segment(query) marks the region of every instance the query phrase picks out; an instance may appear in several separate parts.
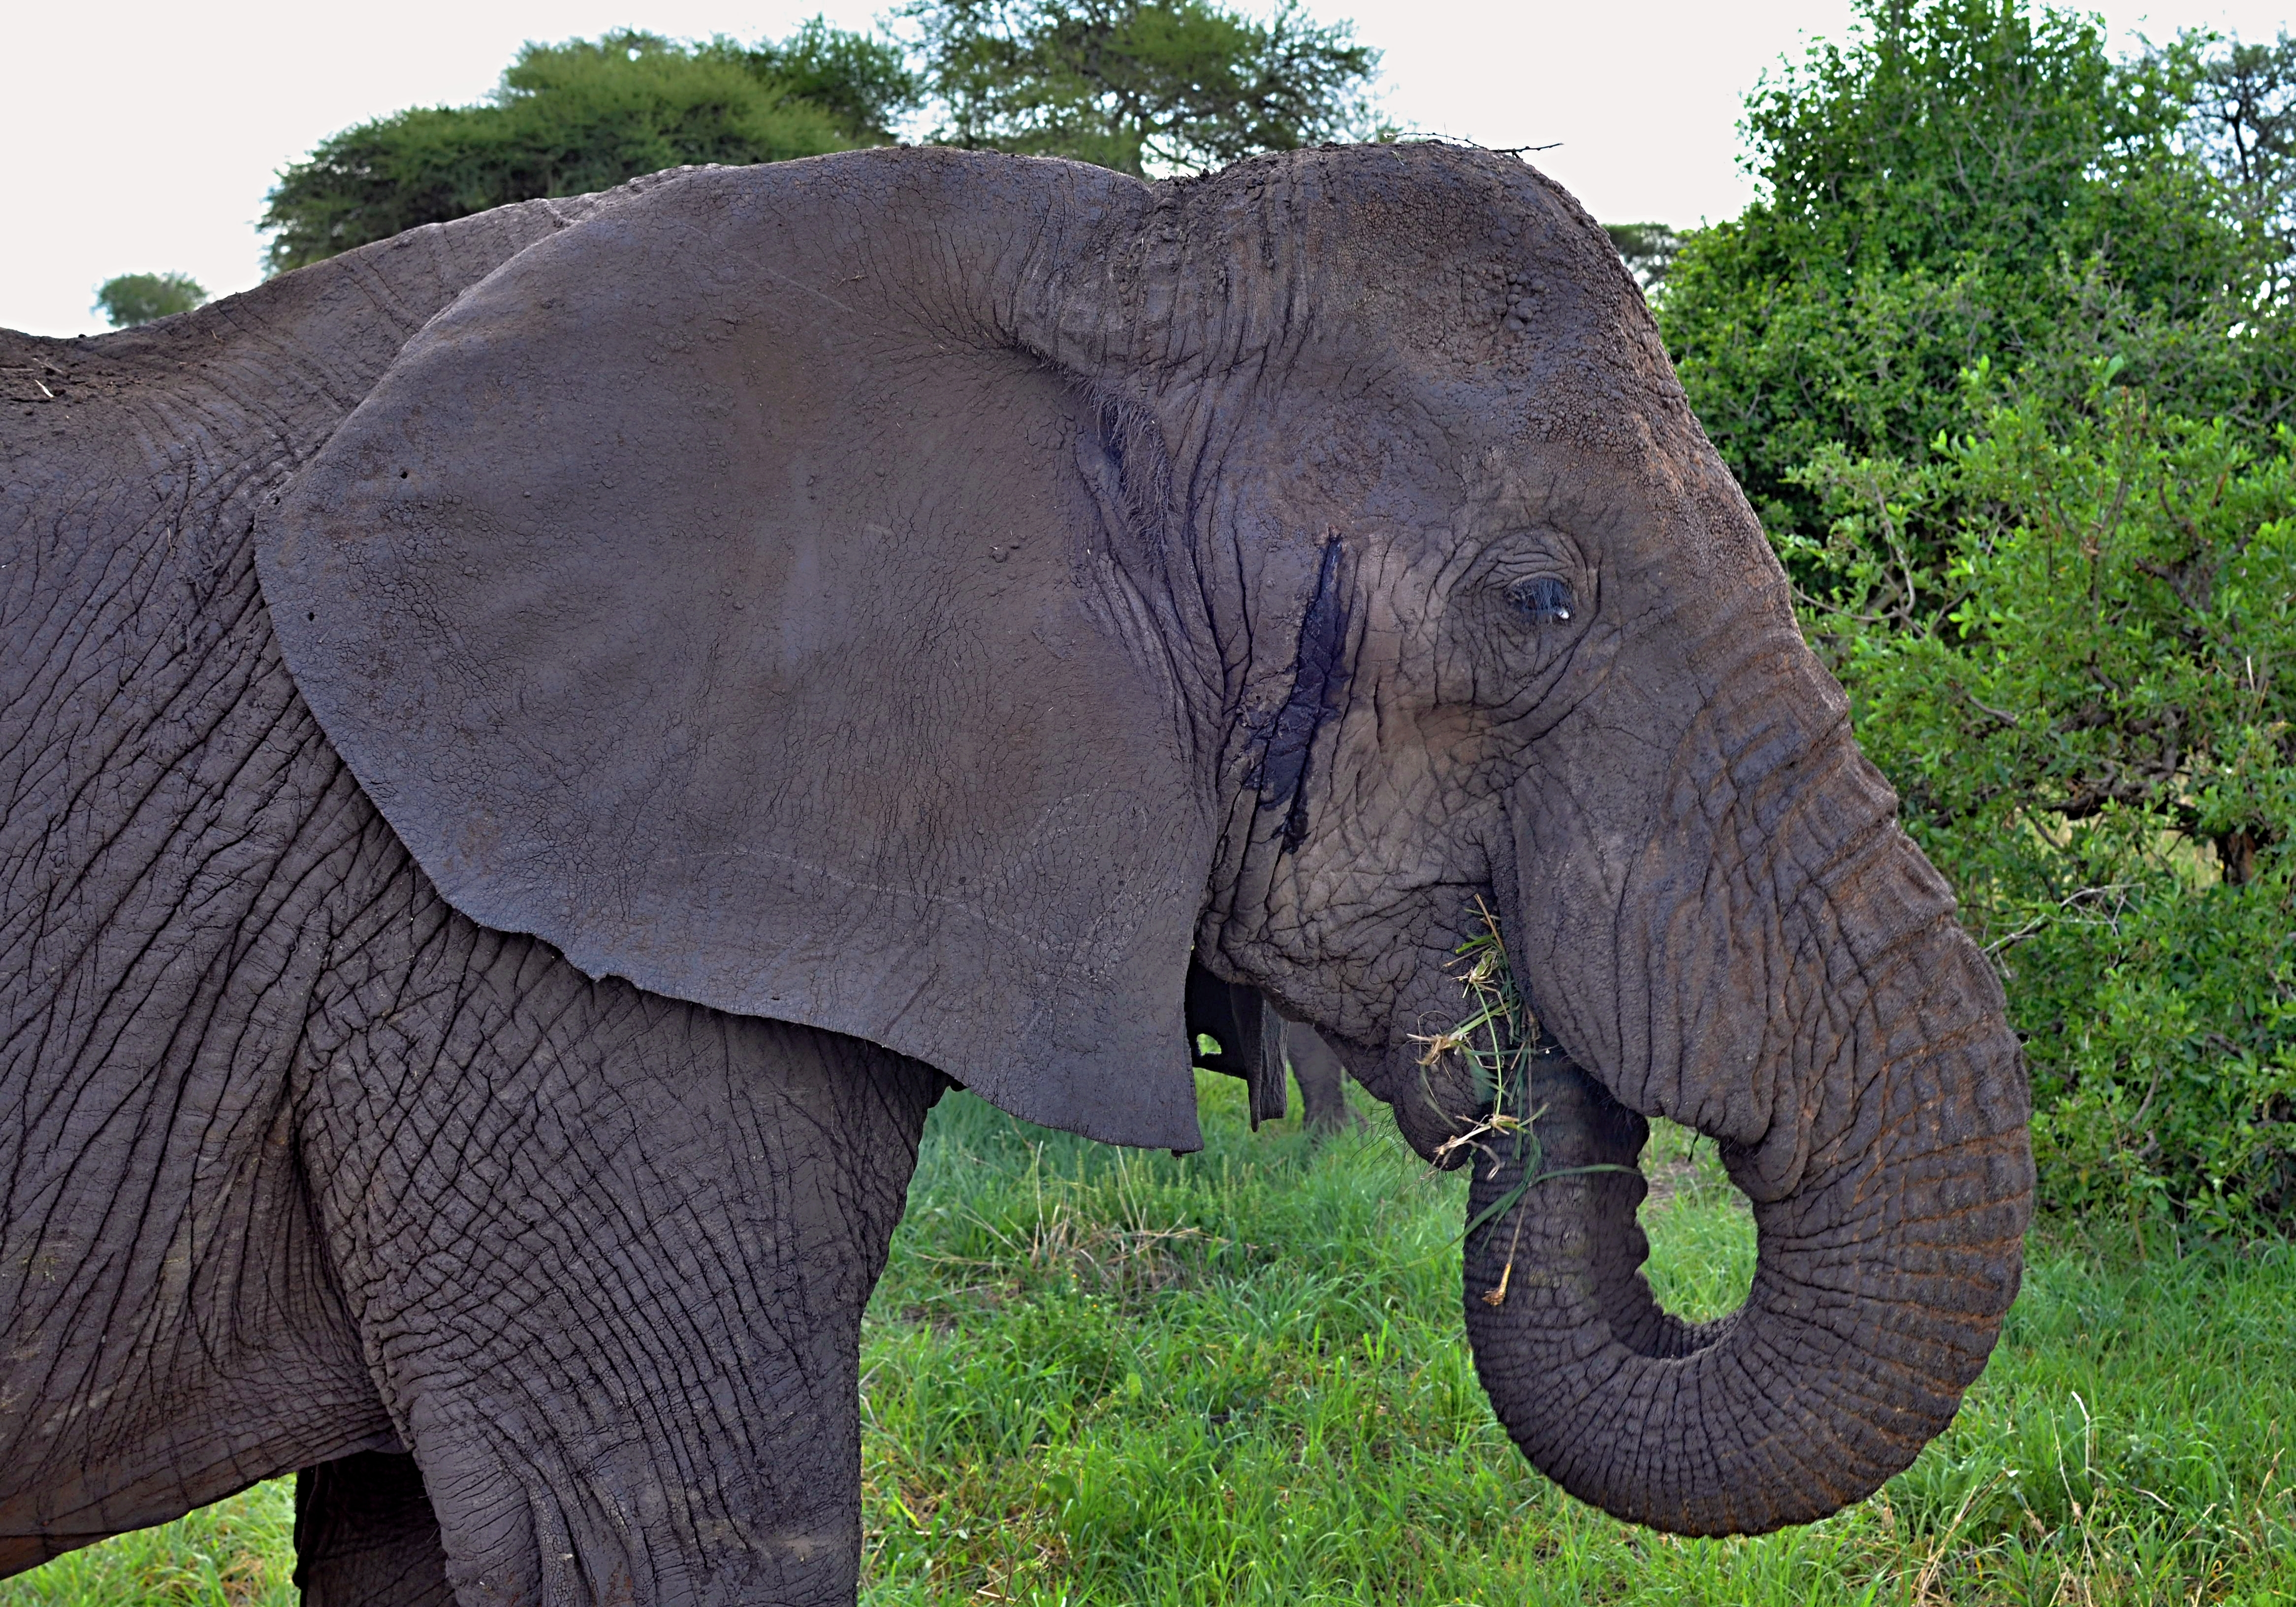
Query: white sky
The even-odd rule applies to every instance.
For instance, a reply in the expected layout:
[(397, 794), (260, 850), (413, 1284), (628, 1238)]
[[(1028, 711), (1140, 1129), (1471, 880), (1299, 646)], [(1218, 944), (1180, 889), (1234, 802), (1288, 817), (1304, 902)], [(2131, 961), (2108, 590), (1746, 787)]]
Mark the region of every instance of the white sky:
[[(118, 272), (184, 270), (217, 295), (257, 283), (262, 242), (253, 227), (275, 171), (343, 127), (417, 103), (467, 103), (484, 96), (524, 40), (570, 38), (631, 25), (676, 37), (783, 35), (817, 9), (840, 26), (865, 29), (887, 7), (879, 0), (400, 0), (369, 7), (299, 0), (114, 1), (92, 12), (53, 0), (22, 0), (5, 27), (6, 69), (0, 78), (0, 324), (52, 335), (104, 328), (89, 307), (95, 285)], [(1539, 0), (1309, 0), (1316, 18), (1353, 17), (1360, 40), (1383, 49), (1387, 111), (1405, 125), (1498, 146), (1558, 144), (1532, 157), (1606, 221), (1656, 219), (1679, 225), (1731, 216), (1749, 197), (1734, 134), (1742, 96), (1764, 69), (1811, 37), (1841, 37), (1851, 16), (1848, 0), (1655, 0), (1597, 6)], [(2192, 24), (2268, 38), (2287, 22), (2292, 0), (2115, 0), (2101, 7), (2118, 40), (2140, 29), (2158, 40)]]

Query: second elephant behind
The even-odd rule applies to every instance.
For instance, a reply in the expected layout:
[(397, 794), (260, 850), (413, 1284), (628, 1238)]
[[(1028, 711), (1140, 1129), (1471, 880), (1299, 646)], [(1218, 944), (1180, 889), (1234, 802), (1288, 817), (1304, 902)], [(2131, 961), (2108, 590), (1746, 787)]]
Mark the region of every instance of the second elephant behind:
[(1322, 1134), (1334, 1132), (1347, 1126), (1361, 1125), (1361, 1119), (1349, 1111), (1345, 1096), (1343, 1063), (1332, 1045), (1310, 1026), (1287, 1022), (1283, 1036), (1286, 1055), (1301, 1097), (1303, 1123), (1308, 1131)]
[[(1184, 1016), (1192, 1064), (1239, 1078), (1247, 1084), (1252, 1126), (1284, 1116), (1286, 1065), (1300, 1085), (1305, 1127), (1316, 1134), (1335, 1131), (1349, 1120), (1343, 1088), (1344, 1064), (1332, 1045), (1309, 1024), (1284, 1017), (1267, 996), (1250, 985), (1226, 981), (1193, 958), (1186, 972)], [(1207, 1038), (1218, 1046), (1214, 1051), (1202, 1048)]]

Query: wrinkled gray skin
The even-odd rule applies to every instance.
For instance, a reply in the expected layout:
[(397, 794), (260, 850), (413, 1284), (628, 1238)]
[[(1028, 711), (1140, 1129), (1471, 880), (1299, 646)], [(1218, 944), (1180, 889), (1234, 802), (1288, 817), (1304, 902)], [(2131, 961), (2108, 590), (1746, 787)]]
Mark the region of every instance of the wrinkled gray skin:
[(1329, 1134), (1351, 1123), (1344, 1092), (1344, 1067), (1338, 1055), (1313, 1028), (1290, 1023), (1284, 1037), (1289, 1067), (1301, 1095), (1303, 1125), (1311, 1132)]
[[(1302, 152), (1164, 186), (1062, 163), (902, 150), (667, 176), (584, 202), (533, 202), (385, 242), (151, 328), (77, 343), (0, 336), (0, 1571), (305, 1467), (306, 1587), (321, 1600), (850, 1602), (858, 1566), (856, 1338), (931, 1102), (952, 1077), (1018, 1113), (1122, 1143), (1195, 1143), (1181, 995), (1188, 953), (1316, 1028), (1430, 1155), (1484, 1114), (1464, 1077), (1412, 1041), (1456, 1018), (1451, 953), (1488, 900), (1549, 1043), (1512, 1113), (1537, 1117), (1543, 1172), (1466, 1250), (1468, 1331), (1498, 1415), (1538, 1466), (1612, 1513), (1686, 1533), (1756, 1531), (1818, 1516), (1873, 1489), (1948, 1421), (2014, 1293), (2030, 1185), (2024, 1081), (1997, 987), (1849, 734), (1843, 698), (1797, 636), (1783, 578), (1744, 502), (1690, 415), (1638, 295), (1598, 228), (1534, 170), (1495, 154), (1419, 146)], [(1742, 1312), (1694, 1330), (1657, 1310), (1639, 1275), (1638, 1176), (1565, 1168), (1631, 1163), (1653, 1113), (1712, 1134), (1757, 1212), (1761, 1262)], [(1529, 1152), (1503, 1144), (1475, 1200), (1500, 1203)]]

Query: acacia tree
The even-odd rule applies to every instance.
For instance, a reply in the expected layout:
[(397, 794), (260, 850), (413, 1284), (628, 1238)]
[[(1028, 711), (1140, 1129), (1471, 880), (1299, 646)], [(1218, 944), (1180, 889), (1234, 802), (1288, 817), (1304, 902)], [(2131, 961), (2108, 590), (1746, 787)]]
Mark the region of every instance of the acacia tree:
[(915, 25), (927, 84), (942, 113), (933, 140), (964, 147), (1073, 158), (1140, 176), (1201, 171), (1260, 152), (1293, 149), (1324, 140), (1382, 135), (1368, 94), (1380, 53), (1355, 42), (1350, 23), (1317, 24), (1288, 0), (1264, 23), (1203, 0), (919, 0), (903, 13)]
[(118, 275), (105, 281), (97, 291), (95, 307), (115, 328), (130, 327), (199, 307), (209, 299), (205, 289), (188, 275), (173, 273), (144, 273)]
[(1657, 221), (1603, 225), (1624, 262), (1646, 292), (1655, 291), (1663, 282), (1682, 242), (1679, 231)]
[(725, 38), (688, 45), (641, 31), (525, 47), (486, 104), (413, 109), (340, 132), (280, 175), (260, 226), (274, 233), (268, 264), (277, 273), (428, 223), (441, 222), (511, 201), (602, 190), (637, 176), (686, 163), (770, 161), (890, 141), (890, 127), (913, 104), (917, 87), (897, 45), (830, 28), (817, 17), (785, 41), (746, 46)]

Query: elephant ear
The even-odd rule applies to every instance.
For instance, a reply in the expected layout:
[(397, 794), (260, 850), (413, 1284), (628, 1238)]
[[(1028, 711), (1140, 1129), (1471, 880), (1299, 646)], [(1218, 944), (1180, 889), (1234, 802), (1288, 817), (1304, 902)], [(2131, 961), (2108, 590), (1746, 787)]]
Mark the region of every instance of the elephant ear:
[(1050, 162), (986, 169), (996, 183), (880, 156), (698, 174), (524, 251), (429, 324), (286, 495), (258, 531), (258, 570), (290, 667), (330, 739), (447, 899), (479, 923), (545, 938), (585, 972), (709, 1006), (851, 1034), (935, 1065), (1015, 1115), (1114, 1142), (1184, 1149), (1200, 1144), (1181, 1011), (1185, 965), (1213, 850), (1212, 827), (1159, 620), (1172, 603), (1128, 578), (1121, 441), (1106, 440), (1096, 393), (969, 308), (1015, 307), (1022, 287), (988, 283), (1021, 208), (1039, 252), (1051, 251), (1076, 170)]

